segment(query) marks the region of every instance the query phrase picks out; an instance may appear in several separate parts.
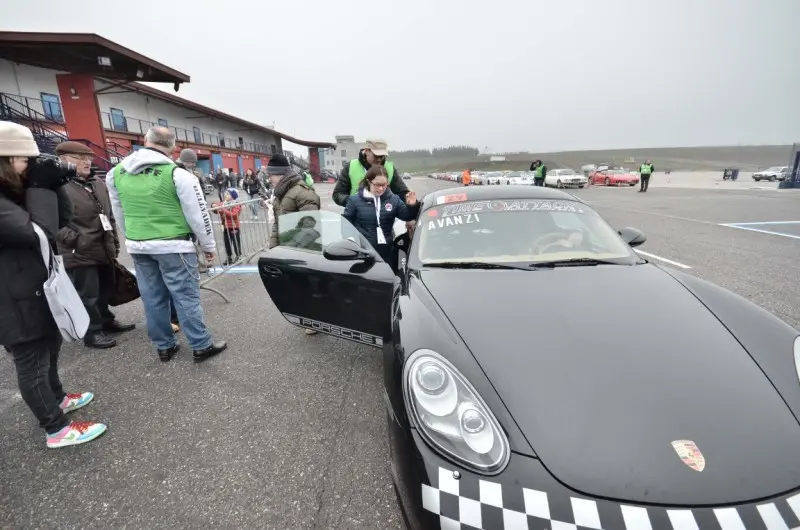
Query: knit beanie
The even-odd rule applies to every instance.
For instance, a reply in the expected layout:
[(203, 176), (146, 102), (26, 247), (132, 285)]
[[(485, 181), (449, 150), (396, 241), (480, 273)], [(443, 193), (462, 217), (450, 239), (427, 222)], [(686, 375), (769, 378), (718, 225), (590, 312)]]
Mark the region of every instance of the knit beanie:
[(179, 157), (179, 161), (186, 165), (190, 165), (193, 166), (197, 164), (198, 158), (196, 152), (191, 149), (187, 148), (182, 150)]
[(267, 165), (267, 173), (270, 175), (283, 175), (289, 172), (291, 168), (288, 160), (285, 155), (281, 154), (274, 154), (270, 159)]
[(238, 200), (238, 191), (234, 188), (228, 188), (226, 191), (229, 193), (234, 200)]
[(23, 126), (12, 122), (4, 121), (0, 121), (0, 156), (11, 157), (32, 157), (41, 155), (32, 133), (29, 129)]

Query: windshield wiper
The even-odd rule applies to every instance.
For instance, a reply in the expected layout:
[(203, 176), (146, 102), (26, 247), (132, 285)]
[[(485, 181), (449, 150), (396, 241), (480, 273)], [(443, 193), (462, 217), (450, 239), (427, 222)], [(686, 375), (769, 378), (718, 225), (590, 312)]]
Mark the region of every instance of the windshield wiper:
[(423, 267), (430, 268), (442, 268), (475, 269), (504, 269), (509, 270), (513, 269), (530, 271), (531, 270), (536, 270), (530, 266), (525, 266), (475, 261), (465, 262), (456, 261), (452, 262), (442, 262), (423, 264)]
[(537, 262), (531, 264), (530, 267), (555, 267), (578, 266), (616, 265), (624, 265), (617, 261), (589, 258), (569, 258), (567, 259), (557, 260)]

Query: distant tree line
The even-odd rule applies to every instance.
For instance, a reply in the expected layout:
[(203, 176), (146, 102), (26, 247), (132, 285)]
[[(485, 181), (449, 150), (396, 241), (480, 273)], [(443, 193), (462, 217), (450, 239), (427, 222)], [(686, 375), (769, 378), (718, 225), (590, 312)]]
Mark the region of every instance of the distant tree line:
[(479, 155), (479, 149), (472, 147), (463, 145), (461, 146), (438, 147), (430, 150), (426, 149), (418, 149), (403, 151), (392, 151), (391, 156), (395, 158), (412, 158), (416, 159), (425, 158), (451, 158), (474, 157)]

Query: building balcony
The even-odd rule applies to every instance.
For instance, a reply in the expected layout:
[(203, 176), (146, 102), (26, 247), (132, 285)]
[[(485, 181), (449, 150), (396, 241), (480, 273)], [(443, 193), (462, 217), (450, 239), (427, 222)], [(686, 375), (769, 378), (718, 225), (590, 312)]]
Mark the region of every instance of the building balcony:
[(65, 122), (61, 104), (57, 99), (53, 100), (44, 100), (28, 97), (4, 93), (0, 93), (0, 118), (7, 119), (4, 115), (12, 113), (18, 118), (26, 118), (32, 121), (46, 122), (53, 124), (58, 124), (63, 126)]
[(198, 128), (191, 130), (165, 125), (155, 122), (110, 113), (102, 112), (103, 127), (107, 130), (144, 136), (151, 127), (165, 126), (175, 134), (177, 141), (204, 145), (212, 147), (224, 148), (272, 155), (278, 153), (278, 148), (275, 144), (269, 145), (250, 142), (246, 142), (241, 138), (235, 139), (214, 134), (205, 133)]

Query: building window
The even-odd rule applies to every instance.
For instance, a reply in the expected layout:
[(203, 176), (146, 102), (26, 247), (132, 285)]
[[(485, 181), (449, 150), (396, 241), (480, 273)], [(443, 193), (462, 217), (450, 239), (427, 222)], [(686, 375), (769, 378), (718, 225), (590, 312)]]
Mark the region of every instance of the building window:
[(203, 143), (202, 140), (202, 135), (201, 131), (199, 127), (193, 126), (193, 131), (194, 139), (196, 143)]
[(244, 144), (244, 140), (243, 137), (238, 137), (238, 141), (240, 146)]
[(168, 121), (165, 119), (161, 119), (160, 117), (157, 121), (159, 126), (166, 127), (168, 126)]
[(46, 93), (40, 93), (43, 107), (43, 111), (46, 118), (52, 121), (59, 122), (64, 122), (63, 114), (60, 102), (59, 96)]
[(225, 139), (223, 133), (219, 132), (218, 135), (218, 139), (220, 147), (225, 147)]
[(110, 112), (112, 121), (112, 128), (115, 130), (128, 131), (126, 120), (122, 109), (110, 108)]

